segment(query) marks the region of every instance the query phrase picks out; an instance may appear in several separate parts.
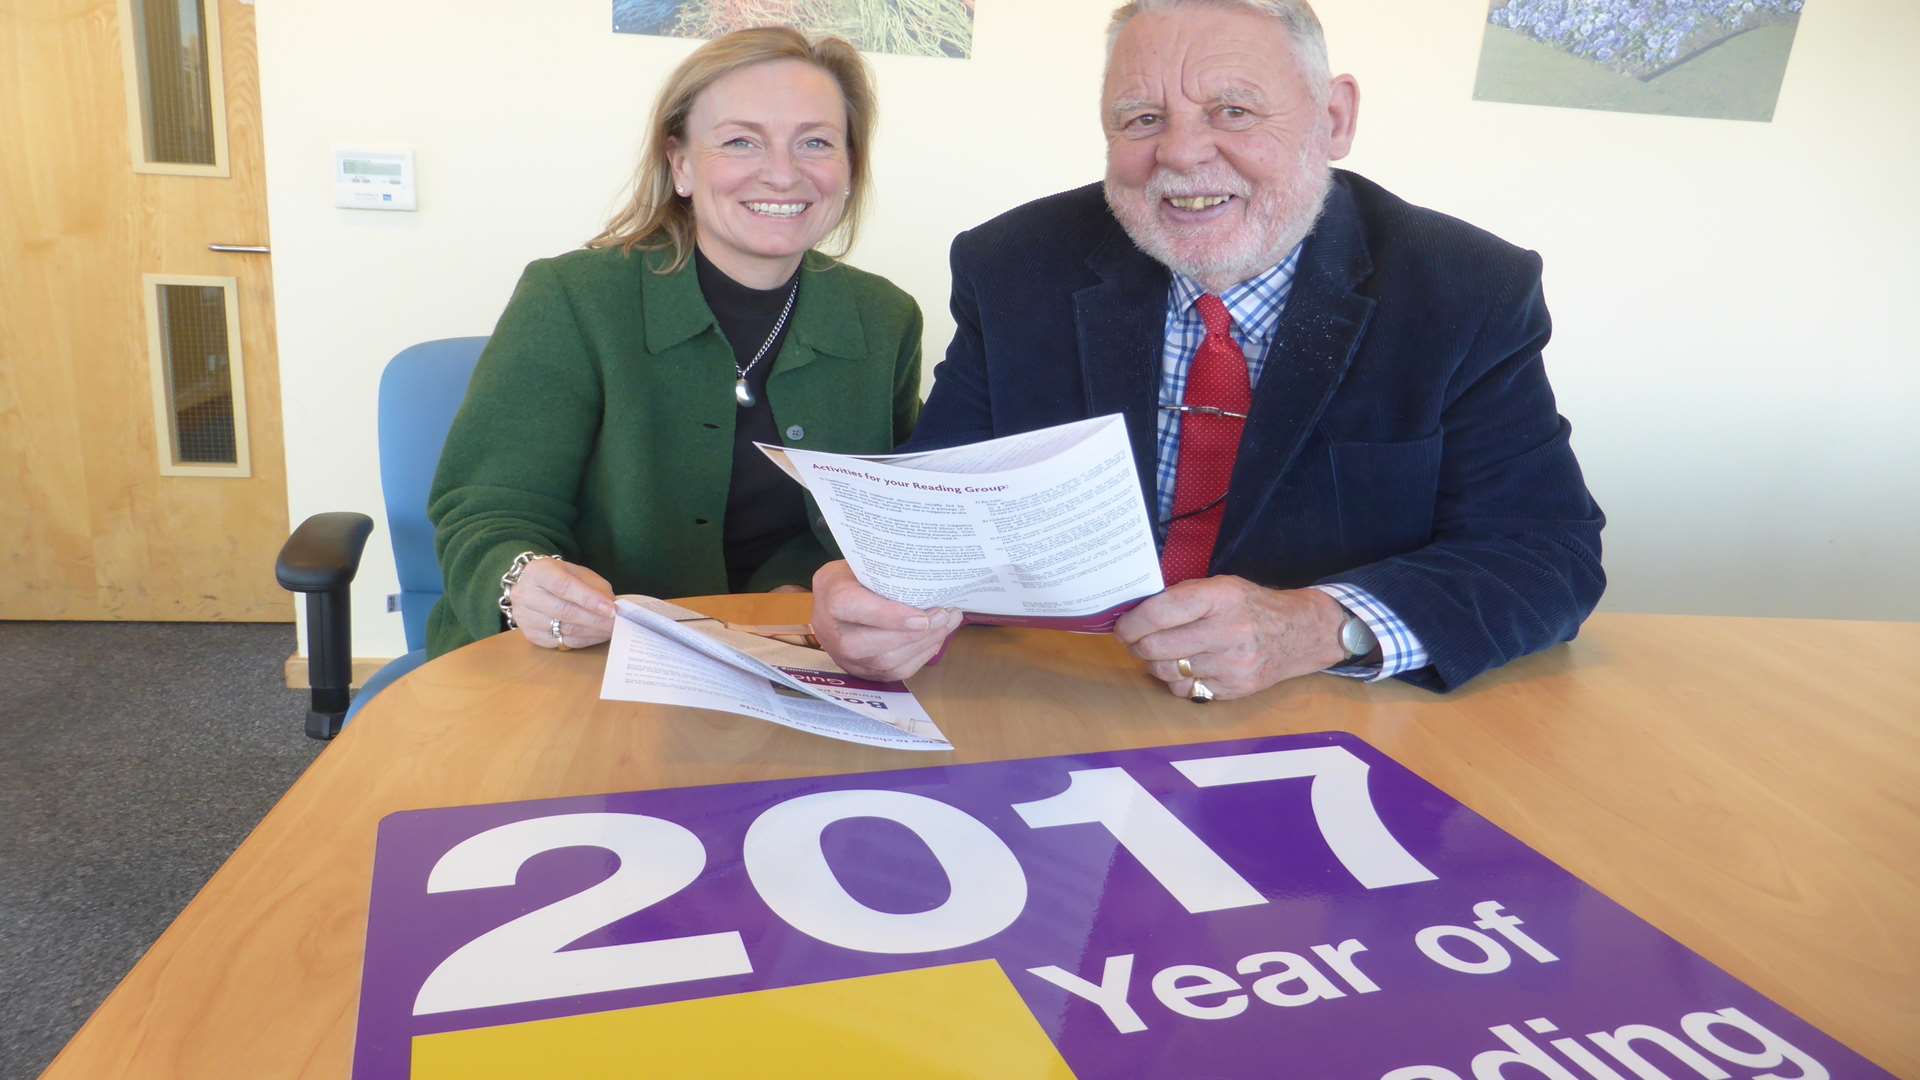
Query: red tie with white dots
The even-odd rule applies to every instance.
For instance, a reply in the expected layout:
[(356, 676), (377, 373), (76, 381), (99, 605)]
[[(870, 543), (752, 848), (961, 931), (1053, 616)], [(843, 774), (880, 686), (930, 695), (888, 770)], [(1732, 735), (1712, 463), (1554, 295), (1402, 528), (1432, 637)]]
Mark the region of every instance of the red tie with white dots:
[[(1243, 419), (1192, 411), (1182, 413), (1172, 520), (1161, 556), (1162, 573), (1168, 585), (1207, 574), (1225, 509), (1225, 499), (1245, 423)], [(1190, 366), (1183, 403), (1190, 408), (1211, 408), (1244, 416), (1250, 409), (1251, 391), (1246, 357), (1231, 335), (1232, 319), (1220, 298), (1207, 293), (1194, 302), (1207, 332)]]

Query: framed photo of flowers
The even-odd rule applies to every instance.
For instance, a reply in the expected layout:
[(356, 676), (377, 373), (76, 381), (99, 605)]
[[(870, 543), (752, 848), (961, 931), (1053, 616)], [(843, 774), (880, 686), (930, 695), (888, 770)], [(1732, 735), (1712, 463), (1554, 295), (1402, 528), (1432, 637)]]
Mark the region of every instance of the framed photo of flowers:
[(1491, 0), (1474, 95), (1477, 100), (1763, 122), (1772, 120), (1805, 0)]
[(863, 51), (964, 59), (971, 56), (975, 0), (612, 0), (613, 31), (623, 33), (711, 39), (739, 29), (776, 24), (791, 25), (812, 34), (828, 34), (844, 38)]

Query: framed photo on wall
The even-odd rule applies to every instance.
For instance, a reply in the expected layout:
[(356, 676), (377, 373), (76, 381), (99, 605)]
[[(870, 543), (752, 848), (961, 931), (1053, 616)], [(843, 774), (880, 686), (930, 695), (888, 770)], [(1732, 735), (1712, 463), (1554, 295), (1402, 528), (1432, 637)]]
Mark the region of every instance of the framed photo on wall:
[(711, 39), (739, 29), (776, 24), (791, 25), (812, 34), (828, 34), (844, 38), (863, 51), (965, 59), (971, 56), (975, 0), (612, 0), (613, 32)]
[(1491, 0), (1474, 95), (1476, 100), (1765, 122), (1772, 119), (1805, 0)]

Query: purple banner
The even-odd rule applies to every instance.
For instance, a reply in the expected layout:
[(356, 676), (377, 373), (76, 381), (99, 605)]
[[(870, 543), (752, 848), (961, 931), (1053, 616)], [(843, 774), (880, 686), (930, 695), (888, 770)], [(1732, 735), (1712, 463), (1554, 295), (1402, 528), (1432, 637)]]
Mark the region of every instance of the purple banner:
[(353, 1076), (364, 1080), (413, 1076), (415, 1038), (625, 1010), (986, 961), (996, 965), (1076, 1077), (1314, 1077), (1383, 1080), (1880, 1077), (1889, 1075), (1678, 944), (1365, 743), (1345, 734), (1317, 734), (1086, 755), (396, 813), (380, 826)]

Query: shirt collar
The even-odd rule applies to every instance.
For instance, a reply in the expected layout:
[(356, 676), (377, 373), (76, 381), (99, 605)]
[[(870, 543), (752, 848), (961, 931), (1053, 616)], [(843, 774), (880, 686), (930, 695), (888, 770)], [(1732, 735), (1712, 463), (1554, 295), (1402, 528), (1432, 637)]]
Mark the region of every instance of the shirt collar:
[[(1305, 244), (1304, 239), (1282, 260), (1262, 273), (1228, 289), (1220, 296), (1241, 336), (1251, 339), (1264, 338), (1272, 332), (1282, 314)], [(1171, 294), (1175, 310), (1183, 314), (1189, 312), (1197, 298), (1209, 292), (1203, 284), (1177, 271), (1172, 271)]]

